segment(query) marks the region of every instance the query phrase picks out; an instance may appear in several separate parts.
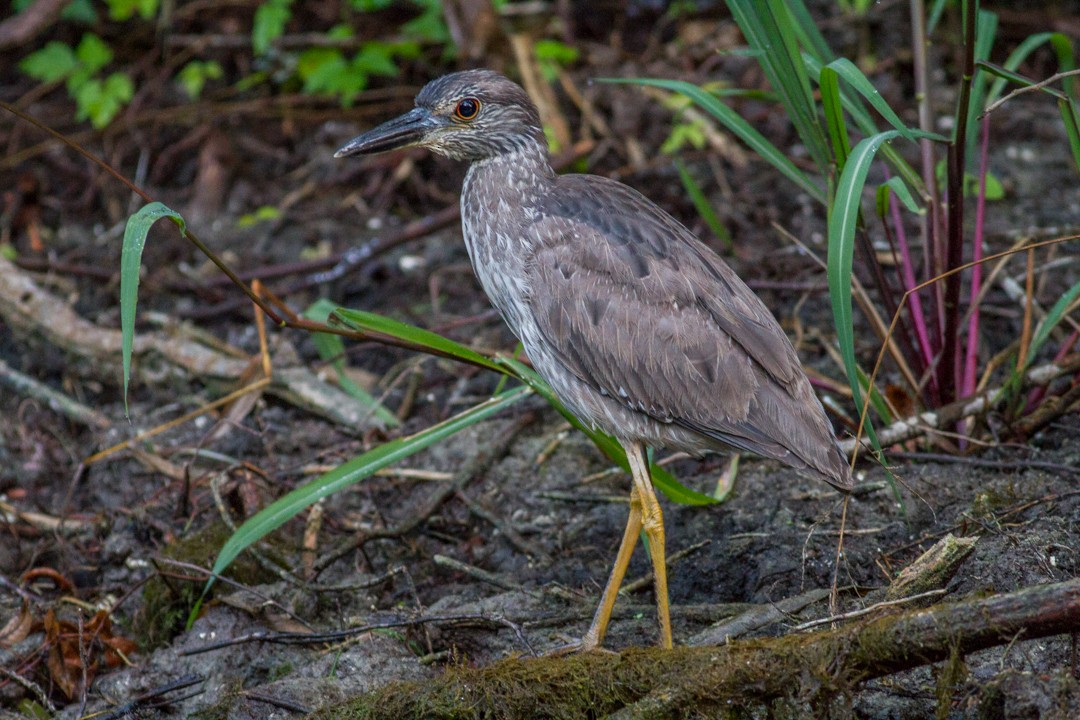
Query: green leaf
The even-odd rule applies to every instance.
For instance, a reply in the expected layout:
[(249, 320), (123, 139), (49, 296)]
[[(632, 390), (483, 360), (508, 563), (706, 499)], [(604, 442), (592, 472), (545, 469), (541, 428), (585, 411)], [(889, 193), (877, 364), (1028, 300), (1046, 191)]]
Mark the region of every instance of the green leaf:
[[(1032, 35), (1020, 43), (1006, 59), (1001, 68), (988, 62), (980, 62), (980, 68), (998, 76), (987, 93), (985, 105), (989, 106), (999, 98), (1007, 82), (1013, 82), (1022, 86), (1034, 84), (1031, 80), (1015, 72), (1018, 67), (1034, 52), (1044, 44), (1050, 44), (1058, 57), (1059, 69), (1063, 71), (1072, 69), (1075, 64), (1072, 42), (1068, 37), (1060, 33), (1045, 32)], [(1060, 92), (1053, 88), (1043, 88), (1043, 91), (1061, 96)]]
[(925, 215), (925, 208), (920, 207), (901, 177), (895, 176), (878, 186), (876, 193), (876, 205), (878, 217), (885, 218), (889, 208), (890, 191), (898, 197), (909, 212), (919, 215)]
[(689, 146), (695, 149), (703, 149), (707, 141), (703, 127), (700, 122), (680, 122), (673, 125), (669, 135), (660, 148), (661, 152), (665, 154), (671, 154), (680, 150), (685, 146)]
[(134, 87), (132, 81), (126, 74), (117, 72), (110, 75), (103, 81), (97, 79), (89, 80), (76, 90), (75, 95), (77, 106), (77, 119), (89, 119), (94, 127), (100, 129), (108, 125), (133, 95)]
[(291, 0), (268, 0), (257, 8), (255, 13), (252, 34), (252, 43), (253, 49), (257, 55), (263, 55), (268, 51), (273, 41), (280, 37), (284, 32), (285, 27), (291, 17)]
[(85, 79), (76, 87), (70, 89), (76, 102), (76, 120), (81, 121), (90, 118), (92, 113), (100, 108), (104, 101), (103, 96), (103, 81), (96, 79)]
[(51, 41), (42, 48), (32, 53), (21, 60), (19, 64), (20, 70), (30, 77), (45, 83), (51, 83), (67, 78), (79, 64), (74, 51), (70, 46), (58, 41)]
[(822, 70), (823, 76), (828, 71), (843, 79), (854, 90), (860, 95), (895, 129), (906, 139), (913, 140), (912, 130), (906, 126), (900, 117), (889, 105), (861, 70), (846, 58), (840, 58), (826, 65)]
[[(375, 314), (356, 310), (339, 308), (330, 313), (329, 320), (361, 332), (380, 333), (411, 343), (424, 351), (477, 365), (521, 380), (558, 410), (571, 424), (584, 432), (604, 454), (623, 467), (628, 468), (623, 450), (614, 439), (583, 424), (560, 402), (548, 384), (531, 368), (511, 358), (501, 357), (490, 359), (464, 346), (431, 332)], [(711, 497), (682, 486), (675, 478), (658, 466), (653, 472), (653, 480), (657, 488), (674, 501), (686, 504), (710, 504), (716, 501)]]
[(349, 0), (349, 3), (352, 8), (361, 12), (371, 12), (384, 9), (392, 5), (395, 0)]
[(1023, 376), (1034, 361), (1041, 348), (1049, 338), (1051, 332), (1061, 321), (1070, 307), (1080, 295), (1080, 283), (1076, 283), (1064, 294), (1057, 301), (1038, 325), (1032, 335), (1025, 362), (1023, 366), (1014, 368), (1009, 377), (1002, 386), (1001, 395), (1006, 397), (1015, 395), (1020, 389)]
[[(221, 574), (240, 553), (319, 500), (367, 478), (375, 472), (422, 450), (488, 418), (532, 394), (530, 387), (522, 386), (505, 392), (438, 424), (407, 437), (393, 440), (344, 463), (313, 481), (288, 493), (244, 522), (222, 547), (211, 571), (215, 576)], [(203, 589), (204, 598), (214, 581), (212, 577)], [(197, 607), (189, 618), (189, 627), (197, 614)]]
[(442, 0), (412, 0), (415, 5), (423, 8), (422, 15), (404, 24), (401, 29), (404, 36), (429, 44), (444, 45), (452, 45), (452, 39), (445, 21), (442, 5)]
[(533, 51), (537, 60), (541, 61), (552, 62), (563, 65), (571, 64), (577, 61), (581, 52), (576, 48), (559, 41), (551, 39), (542, 39), (536, 41), (533, 45)]
[(109, 18), (116, 21), (122, 21), (127, 20), (134, 16), (137, 12), (142, 19), (147, 20), (151, 19), (157, 11), (159, 5), (158, 0), (106, 0), (109, 7)]
[(89, 75), (93, 75), (111, 62), (114, 54), (110, 46), (94, 33), (85, 33), (75, 51), (76, 58), (84, 71)]
[(182, 236), (186, 234), (186, 223), (180, 215), (159, 202), (153, 202), (146, 205), (129, 217), (125, 230), (122, 246), (120, 277), (120, 299), (122, 343), (123, 389), (125, 415), (128, 411), (128, 395), (138, 290), (142, 254), (150, 227), (160, 219), (167, 218), (177, 226)]
[(214, 79), (220, 79), (223, 75), (222, 65), (215, 61), (205, 61), (195, 60), (186, 64), (177, 75), (177, 79), (190, 99), (194, 100), (200, 97), (207, 81)]
[(728, 0), (727, 4), (735, 20), (751, 48), (757, 51), (758, 62), (785, 109), (792, 124), (817, 168), (823, 175), (829, 171), (831, 161), (827, 139), (820, 123), (806, 67), (799, 48), (800, 38), (810, 42), (793, 11), (790, 0)]
[(843, 113), (843, 106), (838, 82), (839, 73), (830, 65), (822, 68), (819, 79), (819, 88), (824, 112), (825, 124), (830, 140), (837, 171), (842, 170), (850, 150), (850, 141)]
[(387, 44), (375, 42), (364, 43), (361, 49), (351, 61), (350, 66), (353, 72), (358, 72), (367, 75), (394, 76), (398, 74), (399, 69), (392, 59), (394, 48)]

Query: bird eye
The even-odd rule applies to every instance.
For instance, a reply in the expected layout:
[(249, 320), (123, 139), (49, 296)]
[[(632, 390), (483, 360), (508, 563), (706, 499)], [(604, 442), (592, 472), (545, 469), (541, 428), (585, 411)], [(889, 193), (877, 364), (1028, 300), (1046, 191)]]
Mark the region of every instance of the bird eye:
[(481, 106), (480, 101), (474, 98), (465, 98), (458, 103), (455, 109), (455, 114), (457, 118), (468, 121), (474, 119), (479, 112)]

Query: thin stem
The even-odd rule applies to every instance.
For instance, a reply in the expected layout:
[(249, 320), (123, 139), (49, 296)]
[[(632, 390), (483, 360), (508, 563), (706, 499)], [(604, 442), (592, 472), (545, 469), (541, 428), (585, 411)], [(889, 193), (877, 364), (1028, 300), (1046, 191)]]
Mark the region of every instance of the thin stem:
[[(977, 0), (966, 0), (964, 4), (963, 71), (956, 113), (954, 136), (948, 152), (948, 206), (945, 266), (950, 270), (963, 264), (964, 181), (966, 134), (975, 64), (976, 21), (978, 6)], [(946, 279), (944, 291), (944, 319), (941, 360), (937, 368), (938, 382), (943, 402), (947, 403), (956, 399), (960, 377), (957, 351), (959, 339), (961, 276), (953, 274)]]

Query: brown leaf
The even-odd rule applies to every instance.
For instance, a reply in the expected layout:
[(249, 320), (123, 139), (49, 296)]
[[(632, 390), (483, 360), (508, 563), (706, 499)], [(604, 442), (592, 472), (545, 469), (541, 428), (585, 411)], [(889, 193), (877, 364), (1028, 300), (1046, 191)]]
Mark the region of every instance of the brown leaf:
[(0, 630), (0, 648), (10, 648), (23, 641), (31, 632), (33, 625), (33, 617), (30, 612), (29, 604), (24, 602), (19, 612), (10, 619)]

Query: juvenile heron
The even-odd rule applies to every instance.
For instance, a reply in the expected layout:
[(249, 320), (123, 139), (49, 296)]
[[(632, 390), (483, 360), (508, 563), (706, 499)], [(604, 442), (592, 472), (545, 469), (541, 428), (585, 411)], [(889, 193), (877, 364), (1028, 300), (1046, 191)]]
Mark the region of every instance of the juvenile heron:
[(672, 647), (667, 589), (662, 512), (652, 486), (644, 448), (670, 448), (694, 453), (738, 449), (775, 459), (844, 490), (851, 487), (849, 466), (837, 446), (829, 423), (789, 341), (771, 313), (723, 261), (674, 218), (635, 190), (610, 179), (589, 175), (555, 175), (537, 109), (520, 86), (493, 71), (471, 70), (443, 76), (427, 84), (417, 96), (414, 109), (348, 142), (334, 157), (377, 153), (416, 145), (469, 164), (461, 198), (462, 230), (473, 269), (490, 300), (522, 344), (536, 369), (577, 418), (616, 437), (625, 449), (632, 475), (629, 518), (613, 569), (590, 627), (577, 646), (584, 651), (600, 646), (638, 534), (644, 529), (651, 553), (662, 647)]

